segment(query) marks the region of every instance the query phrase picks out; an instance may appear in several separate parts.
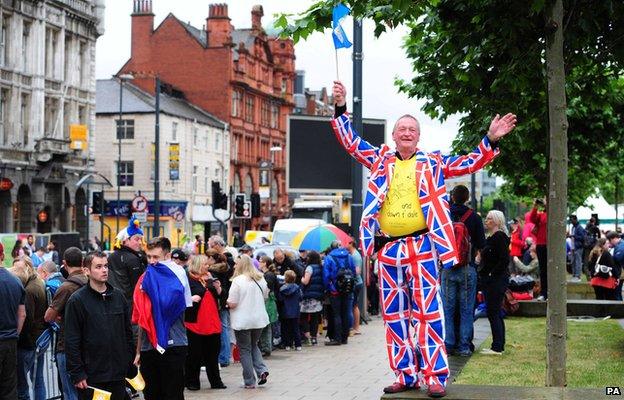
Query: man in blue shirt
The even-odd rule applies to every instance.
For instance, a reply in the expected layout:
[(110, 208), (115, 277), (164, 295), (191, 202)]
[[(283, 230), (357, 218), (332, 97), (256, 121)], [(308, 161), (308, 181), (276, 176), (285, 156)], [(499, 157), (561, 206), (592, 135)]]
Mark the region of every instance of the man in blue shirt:
[(569, 282), (575, 282), (577, 283), (581, 281), (580, 277), (582, 269), (583, 253), (585, 241), (586, 233), (585, 229), (579, 224), (578, 220), (576, 215), (570, 215), (570, 221), (573, 226), (572, 230), (572, 234), (574, 241), (574, 248), (573, 253), (574, 255), (572, 267), (573, 277)]
[[(0, 267), (0, 378), (0, 399), (17, 399), (17, 342), (18, 336), (22, 329), (26, 315), (25, 306), (25, 291), (20, 281), (3, 267)], [(4, 248), (0, 243), (0, 265), (4, 260)]]

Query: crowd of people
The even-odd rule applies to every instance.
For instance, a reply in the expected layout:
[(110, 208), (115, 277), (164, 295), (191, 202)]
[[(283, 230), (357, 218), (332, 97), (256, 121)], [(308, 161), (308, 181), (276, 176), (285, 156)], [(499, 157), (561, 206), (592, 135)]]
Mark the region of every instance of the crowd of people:
[[(3, 303), (0, 318), (1, 372), (0, 399), (47, 399), (43, 376), (44, 352), (52, 345), (63, 399), (89, 399), (101, 391), (111, 393), (112, 400), (129, 398), (134, 389), (125, 381), (142, 374), (144, 399), (184, 399), (183, 390), (200, 390), (200, 370), (204, 367), (211, 390), (227, 388), (219, 371), (240, 360), (244, 388), (251, 389), (268, 382), (269, 370), (264, 359), (278, 348), (288, 351), (302, 351), (304, 346), (315, 346), (321, 341), (319, 330), (326, 332), (325, 346), (347, 345), (349, 336), (360, 334), (357, 298), (363, 286), (361, 277), (362, 259), (352, 242), (344, 247), (336, 240), (325, 252), (308, 251), (292, 254), (282, 248), (253, 258), (251, 246), (243, 246), (238, 252), (230, 251), (222, 237), (211, 236), (205, 245), (173, 250), (169, 239), (160, 236), (145, 243), (141, 228), (133, 220), (118, 236), (119, 247), (110, 253), (97, 250), (85, 253), (73, 246), (65, 250), (58, 265), (50, 259), (35, 266), (32, 255), (18, 253), (10, 268), (0, 268), (0, 294)], [(49, 345), (40, 339), (47, 335), (54, 338)]]

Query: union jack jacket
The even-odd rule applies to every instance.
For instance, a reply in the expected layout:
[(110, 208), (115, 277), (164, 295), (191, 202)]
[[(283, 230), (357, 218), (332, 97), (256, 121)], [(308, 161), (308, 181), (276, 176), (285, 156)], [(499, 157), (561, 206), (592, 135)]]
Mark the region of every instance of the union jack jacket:
[[(458, 156), (446, 156), (436, 152), (430, 154), (417, 149), (416, 155), (416, 174), (421, 206), (429, 230), (428, 234), (434, 243), (439, 260), (444, 268), (450, 268), (458, 262), (458, 258), (449, 206), (449, 201), (445, 185), (445, 179), (476, 172), (492, 161), (500, 152), (497, 147), (493, 148), (486, 135), (470, 154)], [(333, 129), (339, 142), (349, 154), (370, 171), (360, 227), (361, 248), (367, 256), (373, 255), (374, 243), (374, 235), (381, 235), (378, 219), (380, 209), (390, 186), (396, 159), (396, 151), (385, 144), (375, 147), (361, 138), (352, 128), (348, 112), (331, 121)]]

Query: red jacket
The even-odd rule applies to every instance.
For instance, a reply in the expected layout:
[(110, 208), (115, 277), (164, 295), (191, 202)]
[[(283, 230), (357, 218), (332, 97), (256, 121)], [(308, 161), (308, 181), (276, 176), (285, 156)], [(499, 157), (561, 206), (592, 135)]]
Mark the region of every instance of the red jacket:
[(513, 257), (513, 256), (522, 257), (522, 252), (524, 245), (524, 241), (522, 238), (522, 233), (521, 231), (518, 227), (516, 230), (511, 233), (511, 243), (510, 256)]
[(539, 211), (534, 207), (529, 214), (529, 220), (535, 225), (536, 233), (536, 245), (547, 245), (547, 216), (546, 212)]

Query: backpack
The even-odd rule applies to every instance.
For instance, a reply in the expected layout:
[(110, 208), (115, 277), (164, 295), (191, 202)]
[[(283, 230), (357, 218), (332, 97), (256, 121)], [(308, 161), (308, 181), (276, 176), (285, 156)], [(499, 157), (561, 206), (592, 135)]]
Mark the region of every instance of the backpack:
[(468, 265), (471, 259), (471, 236), (465, 223), (472, 213), (473, 209), (468, 209), (460, 219), (461, 220), (453, 222), (453, 228), (457, 251), (458, 249), (458, 263), (452, 266), (454, 268), (459, 268)]
[(336, 278), (336, 288), (340, 294), (348, 294), (353, 293), (355, 285), (355, 278), (351, 270), (348, 265), (342, 265), (337, 262), (336, 259), (330, 256), (338, 268), (338, 272)]

